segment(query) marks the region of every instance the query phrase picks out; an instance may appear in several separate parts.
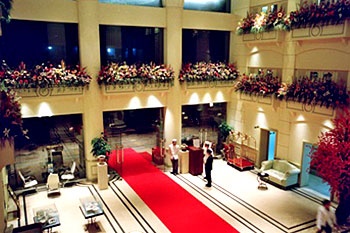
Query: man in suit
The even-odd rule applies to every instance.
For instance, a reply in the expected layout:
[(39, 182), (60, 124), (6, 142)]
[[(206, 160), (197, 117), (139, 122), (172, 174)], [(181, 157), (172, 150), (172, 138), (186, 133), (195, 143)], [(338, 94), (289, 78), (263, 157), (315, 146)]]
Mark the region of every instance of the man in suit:
[(204, 157), (205, 172), (205, 176), (207, 181), (206, 187), (211, 187), (212, 178), (211, 177), (211, 173), (213, 161), (213, 150), (210, 148), (209, 147), (206, 151), (206, 155)]

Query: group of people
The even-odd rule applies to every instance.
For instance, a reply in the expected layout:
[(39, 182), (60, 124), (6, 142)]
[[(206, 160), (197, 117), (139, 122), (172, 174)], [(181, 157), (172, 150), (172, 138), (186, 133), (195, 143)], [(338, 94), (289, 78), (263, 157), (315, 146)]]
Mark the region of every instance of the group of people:
[[(204, 179), (208, 181), (207, 182), (206, 187), (211, 187), (212, 180), (211, 175), (212, 166), (213, 162), (213, 151), (210, 147), (209, 143), (204, 143), (203, 150), (204, 155), (203, 159), (204, 165), (205, 175)], [(177, 143), (177, 139), (173, 139), (171, 144), (169, 145), (169, 149), (170, 157), (172, 165), (172, 170), (171, 174), (177, 175), (178, 173), (178, 161), (179, 157), (180, 147)]]

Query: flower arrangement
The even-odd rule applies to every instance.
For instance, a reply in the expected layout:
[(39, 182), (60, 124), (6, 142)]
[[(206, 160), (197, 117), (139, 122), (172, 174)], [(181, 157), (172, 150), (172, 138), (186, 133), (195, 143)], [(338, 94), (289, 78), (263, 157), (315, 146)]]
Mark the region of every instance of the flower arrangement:
[(92, 78), (87, 74), (86, 70), (78, 65), (74, 66), (66, 66), (63, 60), (61, 64), (55, 67), (53, 64), (49, 63), (37, 65), (31, 70), (26, 69), (25, 63), (21, 62), (17, 68), (11, 69), (3, 60), (0, 72), (0, 79), (4, 84), (5, 86), (14, 88), (18, 89), (25, 88), (52, 87), (75, 87), (88, 85), (91, 81)]
[(282, 8), (278, 11), (276, 11), (265, 13), (263, 12), (255, 14), (249, 13), (247, 11), (247, 16), (240, 21), (236, 30), (236, 33), (239, 35), (251, 33), (258, 33), (271, 31), (276, 30), (280, 30), (289, 31), (290, 29), (290, 21), (289, 16), (287, 16), (285, 12)]
[(308, 77), (304, 77), (294, 80), (293, 83), (288, 86), (286, 97), (286, 100), (291, 100), (308, 104), (313, 104), (322, 106), (331, 107), (335, 108), (339, 106), (343, 106), (347, 105), (349, 100), (349, 96), (346, 90), (346, 86), (338, 84), (331, 80), (331, 74), (327, 73), (320, 79), (312, 79)]
[(251, 95), (253, 94), (255, 95), (270, 96), (278, 92), (282, 86), (281, 82), (280, 82), (278, 77), (274, 76), (272, 71), (268, 69), (265, 71), (261, 69), (260, 68), (257, 75), (250, 74), (249, 76), (245, 74), (243, 74), (241, 79), (234, 87), (235, 91), (239, 91), (243, 93)]
[(174, 79), (174, 70), (170, 66), (163, 64), (157, 65), (152, 62), (148, 64), (133, 64), (129, 65), (124, 62), (122, 63), (116, 63), (112, 62), (100, 69), (99, 75), (97, 80), (99, 84), (114, 85), (133, 84), (140, 81), (145, 84), (150, 83), (172, 83)]
[(250, 75), (243, 74), (240, 80), (236, 84), (234, 88), (235, 91), (239, 91), (245, 94), (267, 96), (275, 95), (279, 100), (293, 101), (305, 104), (314, 105), (318, 105), (321, 107), (325, 106), (327, 108), (331, 107), (334, 108), (346, 106), (349, 104), (349, 94), (347, 93), (346, 86), (342, 84), (338, 84), (331, 80), (332, 74), (326, 73), (323, 77), (318, 79), (306, 77), (303, 77), (298, 79), (294, 79), (291, 84), (281, 83), (278, 77), (274, 77), (271, 70), (264, 71), (260, 68), (257, 75), (250, 74)]
[(194, 82), (221, 80), (219, 81), (236, 80), (239, 76), (239, 72), (236, 68), (234, 64), (230, 64), (221, 62), (214, 63), (208, 62), (199, 62), (195, 63), (188, 63), (183, 65), (179, 75), (179, 81), (182, 82), (186, 81), (187, 82)]
[(9, 88), (5, 87), (3, 83), (1, 83), (0, 88), (0, 143), (0, 147), (6, 140), (10, 140), (17, 136), (22, 136), (20, 135), (26, 136), (27, 131), (22, 129), (22, 122), (21, 107), (19, 102), (19, 98), (20, 99), (15, 91)]
[(350, 0), (339, 0), (337, 1), (320, 1), (320, 4), (314, 3), (309, 4), (307, 1), (304, 1), (302, 5), (295, 11), (290, 12), (290, 17), (291, 25), (292, 29), (318, 25), (338, 24), (343, 22), (350, 17)]

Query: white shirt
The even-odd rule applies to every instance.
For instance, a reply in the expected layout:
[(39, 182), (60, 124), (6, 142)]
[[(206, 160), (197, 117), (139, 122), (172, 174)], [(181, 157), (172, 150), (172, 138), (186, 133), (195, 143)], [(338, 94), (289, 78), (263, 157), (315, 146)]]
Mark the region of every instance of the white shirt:
[(327, 222), (329, 226), (333, 228), (336, 223), (336, 218), (334, 212), (330, 209), (331, 210), (327, 210), (324, 206), (320, 206), (318, 209), (317, 214), (317, 228), (320, 229), (321, 229), (322, 226), (326, 226), (326, 224)]
[(178, 160), (176, 159), (178, 159), (178, 155), (180, 150), (180, 146), (176, 144), (177, 145), (170, 144), (169, 147), (171, 158), (172, 159)]

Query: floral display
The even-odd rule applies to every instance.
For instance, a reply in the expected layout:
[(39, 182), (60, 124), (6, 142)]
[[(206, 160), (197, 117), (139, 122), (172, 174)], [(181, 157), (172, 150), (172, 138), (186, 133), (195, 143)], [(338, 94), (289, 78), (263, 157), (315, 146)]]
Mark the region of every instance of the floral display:
[(180, 71), (179, 78), (180, 82), (208, 81), (218, 80), (221, 81), (232, 80), (236, 80), (239, 76), (239, 72), (236, 68), (234, 64), (229, 64), (221, 62), (214, 63), (206, 62), (198, 62), (196, 63), (188, 63), (183, 65)]
[(339, 199), (339, 204), (336, 210), (337, 223), (341, 225), (346, 223), (346, 219), (350, 216), (350, 175), (349, 171), (350, 167), (350, 113), (349, 109), (345, 108), (338, 112), (337, 118), (333, 119), (334, 128), (327, 132), (321, 133), (316, 147), (310, 153), (311, 158), (310, 167), (313, 167), (321, 178), (328, 183), (332, 191)]
[(271, 31), (276, 30), (284, 30), (286, 31), (290, 30), (290, 23), (289, 16), (287, 16), (285, 12), (282, 8), (278, 11), (276, 11), (265, 13), (263, 12), (254, 14), (252, 13), (248, 13), (247, 11), (247, 16), (240, 21), (236, 30), (237, 34), (239, 35), (251, 33), (258, 33)]
[(312, 79), (308, 77), (304, 77), (294, 80), (292, 84), (289, 85), (286, 96), (286, 100), (291, 100), (307, 104), (311, 104), (335, 108), (339, 106), (343, 106), (347, 104), (349, 100), (349, 96), (346, 90), (346, 86), (339, 85), (330, 79), (332, 75), (329, 73), (324, 75), (323, 79)]
[(1, 84), (0, 87), (0, 141), (0, 145), (6, 140), (10, 140), (17, 136), (26, 135), (26, 131), (22, 130), (22, 122), (21, 107), (19, 102), (19, 98), (14, 90), (8, 88)]
[(62, 60), (61, 64), (55, 67), (52, 63), (44, 63), (40, 65), (36, 65), (33, 69), (27, 70), (25, 63), (21, 62), (17, 68), (13, 69), (8, 66), (4, 60), (0, 69), (0, 81), (3, 82), (6, 87), (10, 87), (19, 89), (22, 88), (54, 87), (75, 87), (88, 85), (91, 81), (91, 77), (87, 74), (85, 68), (81, 68), (79, 65), (73, 66), (66, 66)]
[(332, 74), (327, 72), (322, 78), (314, 78), (304, 77), (294, 80), (291, 84), (281, 83), (279, 77), (274, 77), (271, 70), (264, 71), (260, 68), (257, 75), (250, 74), (250, 75), (243, 74), (239, 81), (235, 85), (234, 89), (245, 94), (254, 95), (269, 96), (273, 95), (280, 100), (293, 101), (305, 104), (323, 106), (327, 108), (331, 107), (333, 108), (342, 107), (348, 105), (350, 100), (345, 85), (339, 84), (331, 80)]
[(122, 63), (116, 63), (112, 62), (107, 65), (100, 70), (99, 75), (97, 80), (99, 84), (112, 85), (133, 84), (140, 81), (146, 84), (149, 83), (172, 83), (174, 78), (174, 70), (169, 66), (164, 64), (158, 65), (154, 63), (146, 64), (135, 64), (129, 65), (124, 62)]
[(259, 70), (257, 75), (250, 74), (249, 76), (245, 74), (243, 74), (241, 80), (235, 84), (235, 91), (239, 91), (246, 94), (252, 95), (252, 94), (256, 95), (269, 96), (278, 93), (282, 87), (282, 85), (278, 77), (273, 76), (273, 72), (269, 69), (265, 72), (264, 70), (260, 69)]
[(346, 19), (350, 17), (350, 0), (339, 0), (337, 1), (320, 1), (320, 4), (312, 3), (310, 4), (306, 1), (295, 11), (290, 12), (290, 20), (292, 29), (304, 27), (309, 27), (317, 25), (321, 25), (336, 24), (343, 23)]

